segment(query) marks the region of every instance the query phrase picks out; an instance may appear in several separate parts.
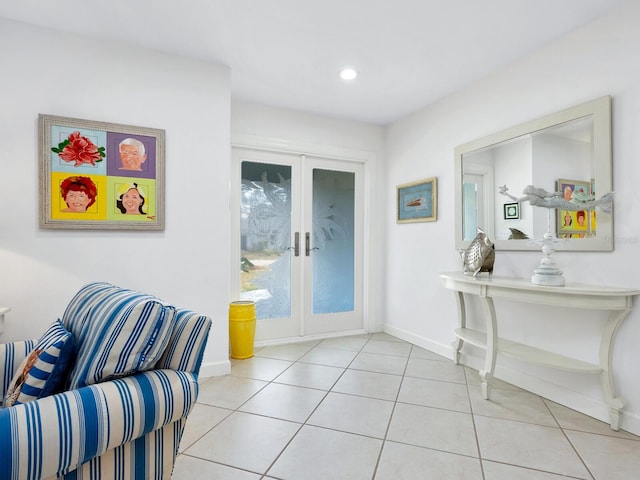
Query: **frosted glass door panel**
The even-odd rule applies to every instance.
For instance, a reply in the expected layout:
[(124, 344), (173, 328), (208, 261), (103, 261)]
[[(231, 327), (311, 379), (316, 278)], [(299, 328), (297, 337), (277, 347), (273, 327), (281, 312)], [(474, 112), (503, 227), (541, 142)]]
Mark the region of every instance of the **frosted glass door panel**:
[(313, 278), (312, 297), (312, 311), (314, 315), (321, 314), (354, 311), (354, 290), (355, 246), (354, 237), (355, 173), (349, 172), (313, 169), (312, 243)]
[(234, 283), (233, 299), (250, 300), (256, 303), (256, 342), (268, 341), (345, 332), (358, 333), (363, 331), (364, 219), (364, 166), (358, 162), (252, 149), (234, 148), (232, 156), (240, 184), (237, 215), (232, 228), (240, 233), (234, 249), (234, 264), (239, 263)]
[(244, 161), (241, 168), (241, 299), (254, 301), (256, 305), (256, 315), (258, 319), (266, 319), (291, 317), (291, 244), (290, 240), (292, 216), (291, 201), (291, 182), (292, 166)]

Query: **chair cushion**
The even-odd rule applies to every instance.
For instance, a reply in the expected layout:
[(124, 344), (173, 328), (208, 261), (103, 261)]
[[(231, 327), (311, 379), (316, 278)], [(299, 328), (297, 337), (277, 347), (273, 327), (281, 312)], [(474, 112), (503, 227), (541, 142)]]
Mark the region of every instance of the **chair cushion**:
[(70, 375), (68, 389), (74, 389), (128, 375), (153, 368), (167, 345), (175, 316), (175, 308), (153, 296), (122, 288), (103, 282), (87, 284), (71, 300), (64, 313), (62, 323), (75, 335), (78, 347), (77, 361)]
[(4, 406), (8, 407), (34, 400), (56, 393), (61, 390), (67, 377), (68, 370), (74, 360), (75, 341), (73, 336), (58, 319), (50, 326), (31, 352), (23, 361), (14, 375), (4, 400)]

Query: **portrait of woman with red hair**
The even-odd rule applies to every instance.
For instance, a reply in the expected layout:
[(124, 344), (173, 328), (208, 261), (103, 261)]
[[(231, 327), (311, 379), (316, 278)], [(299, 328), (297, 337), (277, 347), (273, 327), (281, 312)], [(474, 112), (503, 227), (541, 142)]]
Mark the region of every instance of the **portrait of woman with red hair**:
[(65, 179), (60, 186), (60, 193), (68, 208), (61, 209), (61, 212), (83, 213), (95, 203), (97, 195), (97, 188), (95, 184), (89, 177), (81, 176), (73, 176)]

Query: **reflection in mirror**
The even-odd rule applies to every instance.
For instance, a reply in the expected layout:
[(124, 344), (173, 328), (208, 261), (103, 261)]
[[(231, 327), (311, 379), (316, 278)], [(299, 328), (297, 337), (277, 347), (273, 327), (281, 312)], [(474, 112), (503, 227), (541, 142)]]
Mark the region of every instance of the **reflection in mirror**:
[(550, 192), (561, 191), (569, 198), (575, 192), (575, 198), (583, 194), (583, 199), (597, 197), (612, 190), (610, 109), (611, 97), (603, 97), (567, 110), (524, 124), (456, 148), (456, 248), (464, 249), (477, 233), (477, 227), (482, 228), (494, 242), (497, 250), (537, 250), (541, 248), (531, 240), (540, 240), (547, 230), (568, 241), (557, 244), (557, 250), (613, 250), (612, 214), (599, 208), (590, 212), (554, 210), (551, 216), (546, 208), (533, 207), (527, 202), (518, 203), (499, 193), (500, 187), (507, 186), (512, 197), (520, 198), (526, 185), (534, 185)]

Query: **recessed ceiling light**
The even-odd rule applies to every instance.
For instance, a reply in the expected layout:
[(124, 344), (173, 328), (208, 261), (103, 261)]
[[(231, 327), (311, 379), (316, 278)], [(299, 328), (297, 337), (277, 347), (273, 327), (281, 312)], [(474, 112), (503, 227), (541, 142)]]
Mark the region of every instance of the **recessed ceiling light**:
[(354, 80), (358, 75), (358, 73), (354, 68), (348, 67), (342, 69), (340, 73), (340, 77), (344, 80)]

